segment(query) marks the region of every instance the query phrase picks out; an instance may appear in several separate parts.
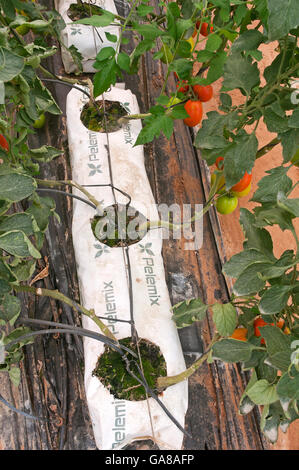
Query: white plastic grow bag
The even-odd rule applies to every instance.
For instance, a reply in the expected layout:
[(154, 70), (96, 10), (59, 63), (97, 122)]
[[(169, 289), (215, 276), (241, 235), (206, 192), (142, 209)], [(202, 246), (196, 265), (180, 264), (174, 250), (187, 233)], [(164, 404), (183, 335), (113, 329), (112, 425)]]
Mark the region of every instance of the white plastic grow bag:
[[(76, 3), (76, 0), (55, 0), (55, 8), (61, 15), (66, 24), (66, 28), (61, 32), (61, 40), (66, 47), (75, 46), (82, 55), (83, 57), (82, 64), (83, 68), (83, 72), (92, 73), (96, 71), (93, 66), (96, 57), (100, 50), (105, 47), (112, 47), (115, 49), (117, 43), (108, 41), (104, 32), (119, 36), (119, 26), (109, 26), (100, 28), (96, 28), (88, 25), (76, 24), (69, 18), (68, 13), (71, 4)], [(72, 58), (71, 54), (62, 46), (61, 51), (62, 59), (66, 73), (73, 73), (78, 71), (78, 69)], [(113, 0), (92, 0), (89, 4), (98, 6), (114, 14), (118, 14)], [(88, 3), (88, 0), (87, 0), (83, 3)]]
[[(158, 214), (144, 165), (143, 146), (133, 147), (141, 128), (140, 120), (131, 120), (120, 130), (107, 134), (90, 131), (80, 121), (80, 112), (89, 99), (79, 91), (73, 89), (67, 97), (67, 119), (68, 137), (73, 179), (82, 185), (105, 184), (111, 182), (109, 168), (107, 146), (109, 142), (113, 180), (114, 185), (132, 196), (131, 205), (152, 220), (157, 220)], [(94, 237), (90, 225), (90, 220), (95, 214), (94, 209), (74, 199), (73, 228), (73, 240), (78, 272), (81, 301), (86, 308), (95, 310), (96, 314), (107, 317), (106, 323), (118, 339), (131, 336), (130, 324), (115, 322), (115, 318), (130, 320), (130, 310), (128, 280), (123, 248), (119, 247), (109, 248)], [(165, 443), (164, 448), (178, 450), (182, 447), (183, 434), (153, 399), (141, 401), (117, 400), (101, 383), (97, 377), (91, 376), (98, 358), (104, 351), (103, 343), (84, 337), (86, 395), (97, 446), (101, 449), (121, 448), (128, 441), (153, 435), (148, 407), (152, 418), (154, 438)], [(148, 232), (144, 238), (129, 249), (132, 278), (134, 319), (139, 337), (150, 341), (159, 346), (167, 365), (167, 375), (175, 375), (186, 369), (177, 330), (171, 318), (171, 307), (161, 252), (162, 244), (160, 229)], [(188, 393), (187, 380), (168, 388), (159, 398), (183, 427), (188, 403)], [(139, 112), (136, 98), (130, 91), (114, 87), (104, 95), (107, 100), (118, 101), (126, 106), (131, 115)], [(87, 188), (106, 207), (115, 203), (111, 188)], [(100, 331), (91, 319), (83, 315), (83, 326), (94, 331)], [(122, 195), (116, 197), (119, 203), (128, 203), (127, 199)]]

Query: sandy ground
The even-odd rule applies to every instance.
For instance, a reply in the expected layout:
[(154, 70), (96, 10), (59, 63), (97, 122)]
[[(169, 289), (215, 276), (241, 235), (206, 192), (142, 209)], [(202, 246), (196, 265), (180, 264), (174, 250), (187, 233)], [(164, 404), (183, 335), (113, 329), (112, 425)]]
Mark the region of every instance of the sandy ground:
[[(252, 185), (252, 192), (246, 197), (240, 199), (238, 209), (232, 214), (223, 216), (219, 216), (226, 253), (228, 258), (242, 250), (242, 246), (244, 238), (239, 222), (240, 207), (251, 209), (256, 205), (250, 199), (253, 193), (257, 188), (258, 181), (264, 176), (266, 171), (282, 164), (282, 146), (278, 145), (267, 154), (261, 158), (257, 160), (253, 170)], [(296, 245), (292, 235), (289, 231), (282, 231), (277, 227), (266, 227), (270, 232), (273, 239), (274, 249), (274, 253), (278, 258), (286, 249), (295, 249)], [(280, 433), (279, 439), (277, 445), (272, 448), (296, 450), (299, 449), (299, 422), (297, 421), (291, 425), (289, 430), (286, 434)], [(276, 54), (275, 49), (272, 45), (264, 45), (260, 47), (264, 57), (259, 64), (261, 71), (272, 62)], [(259, 142), (259, 148), (263, 147), (273, 139), (276, 135), (269, 132), (263, 122), (260, 122), (257, 131), (257, 135)], [(221, 81), (213, 84), (214, 92), (214, 98), (209, 102), (204, 104), (204, 113), (217, 109), (220, 102), (219, 97), (221, 85)], [(299, 168), (293, 167), (288, 174), (294, 182), (299, 180)], [(240, 104), (243, 100), (243, 96), (238, 92), (231, 92), (234, 104)], [(292, 197), (299, 197), (299, 186), (292, 192)], [(299, 218), (296, 221), (296, 230), (299, 235)]]

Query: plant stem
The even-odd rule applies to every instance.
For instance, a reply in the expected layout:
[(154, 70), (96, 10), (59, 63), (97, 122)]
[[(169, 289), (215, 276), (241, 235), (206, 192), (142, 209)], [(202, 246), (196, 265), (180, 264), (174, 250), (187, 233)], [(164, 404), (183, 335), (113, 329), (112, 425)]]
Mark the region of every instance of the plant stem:
[(265, 155), (266, 154), (273, 148), (281, 142), (278, 138), (274, 138), (274, 139), (259, 150), (256, 155), (256, 159), (257, 159)]
[(65, 303), (76, 310), (78, 309), (96, 323), (96, 324), (105, 335), (114, 341), (119, 342), (116, 338), (111, 332), (107, 326), (98, 318), (93, 310), (89, 310), (82, 306), (78, 304), (57, 290), (52, 290), (41, 288), (35, 288), (30, 286), (22, 285), (14, 285), (13, 288), (16, 292), (28, 292), (34, 294), (38, 296), (43, 296), (50, 297), (57, 300), (61, 301)]
[(129, 120), (142, 119), (147, 118), (145, 117), (149, 117), (153, 114), (149, 113), (139, 113), (141, 114), (136, 114), (126, 115), (118, 119), (118, 123), (121, 124)]
[(175, 384), (185, 380), (191, 376), (207, 359), (209, 355), (210, 351), (212, 347), (221, 337), (217, 332), (214, 336), (206, 353), (205, 353), (187, 369), (181, 373), (173, 376), (163, 377), (159, 377), (157, 380), (157, 389), (163, 389), (167, 387)]
[(99, 201), (83, 187), (77, 183), (71, 180), (60, 181), (52, 180), (42, 180), (36, 179), (37, 183), (44, 186), (52, 187), (64, 185), (69, 185), (76, 188), (77, 189), (83, 193), (96, 207), (100, 207), (101, 205)]

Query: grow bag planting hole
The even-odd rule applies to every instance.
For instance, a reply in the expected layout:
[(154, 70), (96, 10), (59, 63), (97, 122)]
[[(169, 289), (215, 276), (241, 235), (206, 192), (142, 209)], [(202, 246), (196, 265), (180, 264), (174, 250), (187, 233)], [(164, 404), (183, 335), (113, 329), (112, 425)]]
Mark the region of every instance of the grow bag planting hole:
[[(95, 368), (91, 374), (97, 377), (100, 381), (110, 392), (115, 398), (123, 400), (138, 401), (147, 399), (144, 387), (133, 377), (129, 373), (126, 368), (126, 363), (120, 354), (106, 345), (104, 353), (99, 357)], [(157, 393), (156, 382), (158, 377), (166, 376), (166, 363), (159, 347), (150, 341), (143, 339), (138, 339), (138, 345), (142, 363), (143, 373), (149, 387)], [(135, 343), (130, 336), (119, 341), (119, 343), (129, 348), (138, 354), (138, 350)], [(141, 378), (137, 368), (132, 360), (132, 356), (127, 352), (124, 353), (130, 361), (130, 369), (137, 377)]]
[(72, 3), (69, 8), (67, 12), (68, 17), (73, 21), (77, 21), (81, 19), (88, 18), (94, 15), (98, 15), (101, 16), (103, 12), (102, 8), (96, 5), (93, 5), (89, 3), (84, 3), (80, 4), (76, 3)]
[(121, 118), (128, 114), (124, 107), (117, 101), (113, 101), (105, 100), (103, 104), (103, 100), (96, 101), (98, 108), (88, 103), (84, 106), (80, 116), (81, 120), (85, 127), (92, 131), (103, 133), (108, 133), (115, 132), (121, 129), (122, 125), (117, 121)]
[(105, 208), (102, 215), (96, 215), (91, 221), (91, 227), (95, 237), (104, 244), (110, 247), (120, 247), (132, 245), (137, 243), (144, 238), (148, 230), (145, 226), (149, 220), (134, 207), (122, 204), (115, 204)]

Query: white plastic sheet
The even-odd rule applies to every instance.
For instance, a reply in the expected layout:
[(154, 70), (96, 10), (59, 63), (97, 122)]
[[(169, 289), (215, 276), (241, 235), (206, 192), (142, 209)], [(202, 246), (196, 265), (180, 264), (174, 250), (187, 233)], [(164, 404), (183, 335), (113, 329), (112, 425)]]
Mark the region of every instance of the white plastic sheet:
[[(141, 128), (140, 120), (131, 120), (118, 131), (107, 134), (90, 131), (81, 122), (80, 113), (88, 98), (78, 90), (72, 90), (67, 97), (67, 126), (73, 179), (82, 185), (106, 184), (111, 182), (108, 157), (108, 145), (110, 149), (113, 184), (132, 196), (132, 206), (152, 220), (157, 220), (158, 214), (144, 165), (143, 146), (133, 147)], [(90, 221), (95, 214), (94, 209), (74, 199), (73, 230), (73, 240), (78, 272), (81, 301), (86, 308), (95, 310), (96, 314), (107, 317), (106, 323), (118, 339), (129, 337), (131, 333), (130, 324), (115, 322), (115, 318), (130, 320), (130, 310), (128, 278), (123, 248), (119, 247), (110, 248), (98, 241), (91, 232)], [(119, 448), (130, 440), (152, 435), (158, 440), (165, 443), (165, 449), (181, 449), (183, 438), (182, 433), (153, 399), (137, 401), (118, 400), (103, 386), (98, 378), (91, 375), (97, 361), (104, 349), (103, 343), (84, 337), (85, 365), (85, 383), (87, 400), (97, 445), (101, 449)], [(140, 242), (130, 246), (129, 252), (132, 276), (134, 318), (139, 337), (150, 341), (159, 346), (167, 365), (167, 375), (177, 374), (186, 369), (177, 330), (171, 318), (171, 307), (161, 252), (162, 244), (160, 230), (149, 231)], [(187, 380), (166, 389), (160, 399), (183, 427), (188, 402)], [(136, 98), (130, 91), (114, 87), (104, 95), (106, 100), (120, 101), (132, 115), (139, 112)], [(87, 189), (106, 207), (115, 203), (111, 188), (96, 187)], [(99, 332), (96, 325), (87, 317), (83, 317), (83, 327)], [(125, 197), (116, 193), (118, 202), (124, 204), (128, 202)], [(153, 424), (153, 434), (149, 413), (148, 404)]]
[[(93, 66), (96, 57), (100, 50), (105, 47), (111, 47), (116, 48), (116, 43), (108, 41), (106, 37), (105, 32), (115, 35), (119, 37), (119, 26), (110, 26), (99, 28), (95, 28), (88, 25), (76, 24), (69, 18), (68, 13), (71, 4), (75, 4), (77, 0), (55, 0), (55, 8), (60, 13), (66, 24), (66, 28), (61, 32), (61, 40), (66, 47), (75, 46), (83, 57), (82, 64), (84, 73), (92, 73), (96, 71)], [(78, 71), (78, 69), (72, 58), (71, 54), (62, 46), (61, 53), (63, 62), (66, 73), (73, 73)], [(90, 5), (95, 5), (109, 11), (114, 14), (118, 14), (113, 0), (92, 0)], [(83, 3), (88, 3), (88, 0), (87, 0)]]

